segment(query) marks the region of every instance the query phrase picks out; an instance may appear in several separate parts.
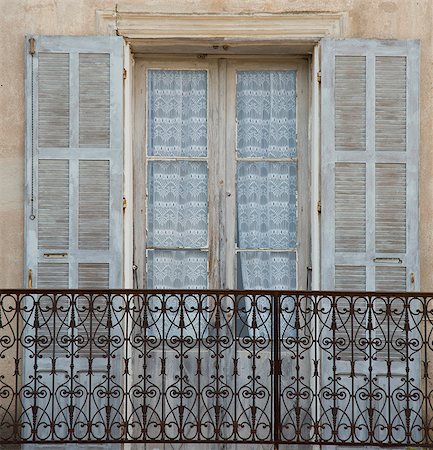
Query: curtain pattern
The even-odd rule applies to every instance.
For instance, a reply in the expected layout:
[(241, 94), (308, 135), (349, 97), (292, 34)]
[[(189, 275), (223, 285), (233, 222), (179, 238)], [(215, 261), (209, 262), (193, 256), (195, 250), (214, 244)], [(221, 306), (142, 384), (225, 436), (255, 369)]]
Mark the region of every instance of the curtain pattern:
[[(297, 245), (297, 162), (247, 161), (239, 161), (237, 167), (237, 239), (239, 249), (259, 250), (238, 253), (238, 288), (260, 290), (264, 289), (285, 290), (296, 289), (296, 251), (275, 252), (271, 250), (284, 250), (295, 249)], [(237, 155), (242, 158), (297, 158), (296, 139), (296, 71), (242, 71), (237, 74), (236, 112), (237, 122)], [(250, 299), (246, 298), (245, 305), (250, 335), (259, 335), (266, 338), (270, 336), (272, 321), (270, 307), (272, 298), (258, 297), (254, 306)], [(290, 326), (284, 330), (283, 336), (289, 336), (294, 332)], [(261, 327), (254, 331), (253, 324), (260, 317)], [(290, 311), (290, 305), (282, 305), (282, 314), (285, 310)]]
[(237, 76), (236, 113), (238, 126), (237, 131), (237, 149), (240, 157), (265, 157), (280, 158), (296, 156), (296, 71), (238, 71)]
[[(147, 254), (148, 270), (148, 289), (206, 289), (208, 272), (208, 253), (203, 251), (191, 250), (148, 250)], [(207, 333), (206, 323), (208, 322), (207, 311), (200, 309), (196, 296), (187, 296), (185, 302), (181, 305), (179, 296), (164, 297), (166, 313), (162, 315), (161, 296), (155, 295), (149, 299), (150, 314), (155, 322), (163, 318), (164, 322), (164, 327), (160, 322), (158, 326), (150, 325), (149, 334), (168, 339), (181, 334), (197, 339), (205, 337)], [(159, 334), (164, 328), (164, 336)], [(201, 330), (202, 335), (198, 336), (198, 330)]]
[(237, 172), (237, 202), (238, 242), (239, 248), (261, 248), (282, 249), (295, 247), (297, 238), (297, 221), (296, 206), (297, 184), (297, 170), (296, 163), (246, 162), (239, 162)]
[(149, 70), (149, 96), (148, 119), (149, 124), (148, 151), (149, 156), (187, 156), (194, 157), (207, 156), (207, 71), (180, 70)]
[(156, 247), (189, 247), (198, 248), (207, 246), (208, 236), (208, 175), (206, 162), (192, 161), (149, 161), (148, 169), (148, 245)]
[[(187, 157), (191, 160), (172, 160), (148, 161), (147, 186), (147, 245), (157, 249), (147, 251), (147, 286), (151, 289), (206, 289), (208, 285), (208, 253), (199, 249), (208, 246), (208, 170), (206, 161), (194, 161), (193, 158), (207, 156), (207, 72), (190, 70), (149, 70), (148, 75), (149, 99), (148, 104), (148, 155), (162, 157)], [(159, 336), (168, 339), (174, 336), (179, 336), (181, 328), (185, 335), (201, 338), (195, 334), (199, 323), (205, 321), (204, 312), (199, 313), (193, 297), (188, 297), (182, 305), (174, 298), (168, 299), (165, 305), (167, 312), (165, 316), (165, 336)], [(152, 315), (156, 314), (159, 299), (156, 295), (149, 304)]]
[(148, 250), (148, 277), (149, 281), (148, 286), (151, 289), (161, 289), (162, 287), (166, 289), (206, 289), (207, 285), (207, 252), (192, 250)]

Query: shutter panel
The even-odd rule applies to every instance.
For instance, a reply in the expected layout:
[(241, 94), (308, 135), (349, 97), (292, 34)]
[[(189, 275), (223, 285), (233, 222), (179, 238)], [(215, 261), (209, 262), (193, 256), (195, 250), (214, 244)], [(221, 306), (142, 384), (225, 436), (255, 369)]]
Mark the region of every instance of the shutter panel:
[(27, 38), (26, 104), (27, 114), (26, 168), (26, 266), (33, 271), (33, 286), (40, 288), (120, 288), (122, 284), (122, 132), (122, 99), (123, 39), (119, 37), (60, 37), (34, 36), (35, 52), (32, 56), (29, 52), (30, 44)]
[[(322, 43), (321, 126), (321, 194), (322, 198), (321, 233), (322, 289), (350, 292), (357, 291), (411, 291), (419, 289), (418, 234), (418, 76), (419, 50), (417, 42), (324, 39)], [(402, 353), (401, 344), (409, 338), (402, 318), (404, 298), (349, 296), (336, 296), (336, 308), (331, 303), (331, 298), (323, 299), (324, 317), (323, 339), (335, 339), (336, 345), (330, 350), (324, 347), (322, 355), (322, 391), (320, 402), (324, 409), (335, 412), (336, 420), (332, 421), (331, 414), (323, 419), (322, 425), (350, 443), (372, 440), (388, 443), (388, 424), (392, 422), (392, 440), (404, 441), (405, 403), (396, 396), (409, 372), (409, 362)], [(414, 357), (410, 363), (412, 384), (419, 386), (420, 361)], [(375, 395), (368, 399), (360, 394), (368, 379), (373, 379)], [(350, 438), (342, 430), (349, 430), (354, 416), (359, 430)], [(379, 413), (371, 426), (368, 419), (371, 408)], [(416, 429), (413, 413), (406, 426)], [(344, 387), (351, 395), (332, 395), (328, 392), (344, 392)], [(418, 412), (418, 402), (411, 400), (411, 408)], [(392, 307), (393, 316), (387, 314)]]
[(322, 59), (322, 136), (322, 216), (322, 290), (419, 290), (418, 225), (418, 156), (419, 136), (418, 83), (419, 47), (416, 41), (341, 40), (325, 39), (321, 43)]

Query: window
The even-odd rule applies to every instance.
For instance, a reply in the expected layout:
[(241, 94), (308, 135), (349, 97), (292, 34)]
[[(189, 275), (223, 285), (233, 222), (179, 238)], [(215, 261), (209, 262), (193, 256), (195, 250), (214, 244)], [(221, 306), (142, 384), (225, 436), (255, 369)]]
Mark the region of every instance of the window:
[(135, 179), (138, 194), (146, 199), (138, 204), (145, 212), (141, 225), (136, 227), (136, 240), (144, 245), (135, 251), (146, 253), (146, 274), (142, 284), (150, 288), (186, 288), (293, 289), (305, 287), (309, 235), (307, 230), (308, 190), (307, 106), (308, 88), (306, 60), (266, 59), (259, 64), (256, 58), (242, 59), (180, 59), (175, 62), (167, 62), (167, 57), (154, 60), (139, 60), (136, 65), (138, 101), (138, 122), (145, 122), (140, 144), (136, 146), (138, 164), (143, 167), (143, 175)]
[[(418, 43), (410, 41), (392, 42), (323, 39), (321, 43), (320, 131), (321, 137), (320, 171), (310, 175), (309, 123), (317, 129), (318, 116), (307, 117), (311, 96), (307, 81), (317, 91), (316, 75), (306, 60), (267, 56), (220, 60), (215, 57), (188, 59), (170, 56), (152, 65), (149, 56), (135, 65), (137, 76), (134, 116), (136, 132), (134, 145), (141, 146), (134, 169), (136, 186), (135, 257), (141, 271), (145, 265), (146, 250), (154, 287), (165, 285), (158, 280), (161, 264), (180, 267), (179, 285), (215, 288), (285, 287), (305, 288), (310, 244), (309, 224), (317, 214), (316, 205), (310, 203), (310, 184), (321, 183), (321, 287), (328, 289), (386, 289), (393, 287), (419, 288), (418, 227)], [(115, 287), (122, 286), (122, 71), (123, 59), (120, 37), (36, 37), (36, 52), (27, 56), (26, 221), (26, 269), (33, 272), (34, 286)], [(155, 103), (158, 77), (163, 73), (192, 86), (181, 92), (197, 94), (199, 131), (198, 141), (190, 145), (185, 134), (169, 151), (159, 142), (167, 127), (152, 128), (152, 124), (165, 118), (156, 109), (147, 125), (148, 96)], [(266, 91), (267, 100), (292, 96), (295, 71), (296, 106), (285, 113), (296, 115), (296, 154), (293, 145), (293, 127), (280, 134), (289, 140), (284, 144), (248, 141), (257, 129), (249, 123), (247, 102), (259, 107), (258, 97)], [(198, 193), (184, 192), (180, 201), (169, 200), (178, 211), (181, 221), (159, 228), (160, 214), (169, 210), (160, 206), (165, 191), (157, 187), (176, 170), (178, 180), (171, 193), (178, 196), (186, 178)], [(269, 78), (283, 77), (281, 95), (273, 97), (270, 88), (260, 89), (254, 77)], [(273, 196), (269, 187), (271, 176), (282, 185), (287, 198)], [(263, 276), (270, 260), (288, 276), (276, 280), (277, 270)], [(253, 190), (268, 190), (258, 203)], [(186, 267), (194, 267), (195, 280), (185, 273)], [(278, 211), (283, 215), (279, 226), (275, 224)], [(260, 209), (260, 221), (251, 220)], [(153, 75), (146, 81), (146, 69)], [(260, 271), (263, 280), (252, 274)], [(192, 216), (192, 202), (197, 208)], [(311, 102), (319, 101), (316, 93)]]

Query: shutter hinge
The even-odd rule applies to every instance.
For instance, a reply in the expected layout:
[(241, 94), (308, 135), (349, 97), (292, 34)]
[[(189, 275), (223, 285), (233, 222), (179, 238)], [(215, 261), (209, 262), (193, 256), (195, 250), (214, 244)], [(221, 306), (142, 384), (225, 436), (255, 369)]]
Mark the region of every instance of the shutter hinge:
[(123, 210), (125, 210), (127, 206), (127, 201), (125, 196), (123, 196), (123, 201), (122, 206), (123, 204)]
[(410, 280), (411, 288), (414, 289), (415, 283), (415, 276), (414, 272), (411, 272), (410, 275)]
[(35, 39), (33, 38), (29, 38), (29, 54), (34, 55), (36, 50), (35, 49), (36, 45), (35, 47)]
[(125, 80), (127, 77), (127, 72), (126, 68), (123, 68), (123, 79)]
[(28, 283), (28, 289), (32, 289), (33, 285), (33, 278), (32, 269), (29, 269), (28, 272), (28, 280), (27, 285)]
[(321, 71), (318, 71), (317, 74), (317, 82), (320, 83), (321, 83)]
[(320, 199), (317, 203), (317, 213), (320, 214), (321, 214), (322, 210), (321, 204), (321, 200)]

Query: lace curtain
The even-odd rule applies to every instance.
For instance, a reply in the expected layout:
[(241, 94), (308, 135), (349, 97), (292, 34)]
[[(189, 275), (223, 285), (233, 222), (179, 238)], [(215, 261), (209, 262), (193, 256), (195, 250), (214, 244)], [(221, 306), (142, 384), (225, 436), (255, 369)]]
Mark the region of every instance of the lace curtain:
[(237, 147), (238, 155), (242, 157), (264, 157), (273, 158), (296, 157), (296, 71), (239, 71), (237, 76), (236, 111), (237, 125)]
[[(156, 249), (147, 251), (147, 286), (152, 289), (205, 289), (208, 285), (208, 253), (199, 249), (208, 246), (208, 171), (206, 162), (190, 160), (148, 161), (147, 244)], [(149, 97), (148, 116), (148, 155), (164, 157), (207, 157), (207, 71), (151, 70), (148, 74)], [(161, 299), (154, 297), (150, 304), (152, 315), (157, 318), (162, 308), (166, 310), (164, 317), (164, 336), (161, 335), (162, 325), (160, 321), (151, 328), (151, 333), (166, 338), (183, 334), (199, 338), (196, 334), (199, 322), (205, 323), (204, 317), (199, 315), (197, 302), (194, 297), (189, 297), (181, 304), (178, 297), (168, 298), (165, 305), (161, 305)], [(183, 315), (183, 327), (179, 328), (181, 308)]]
[(148, 116), (148, 156), (185, 156), (194, 157), (207, 156), (207, 71), (177, 70), (150, 70), (148, 74), (149, 97)]
[(207, 163), (195, 161), (149, 161), (148, 166), (148, 244), (153, 247), (186, 247), (199, 248), (207, 246), (208, 223), (208, 182)]
[[(237, 119), (237, 146), (238, 156), (242, 158), (266, 158), (272, 161), (262, 161), (244, 160), (237, 164), (237, 215), (238, 245), (240, 249), (247, 249), (251, 251), (240, 251), (238, 257), (238, 287), (242, 289), (260, 290), (264, 289), (287, 290), (296, 289), (296, 253), (292, 251), (271, 251), (295, 249), (297, 244), (297, 162), (271, 162), (277, 158), (293, 158), (297, 157), (296, 140), (296, 71), (240, 71), (237, 76), (236, 115)], [(249, 297), (245, 298), (245, 305), (250, 327), (250, 335), (260, 335), (269, 338), (271, 331), (271, 299), (263, 296), (258, 298), (254, 307)], [(262, 323), (256, 331), (252, 329), (253, 308)], [(290, 303), (281, 306), (283, 311), (291, 311)], [(292, 331), (288, 326), (283, 335), (290, 335)]]

